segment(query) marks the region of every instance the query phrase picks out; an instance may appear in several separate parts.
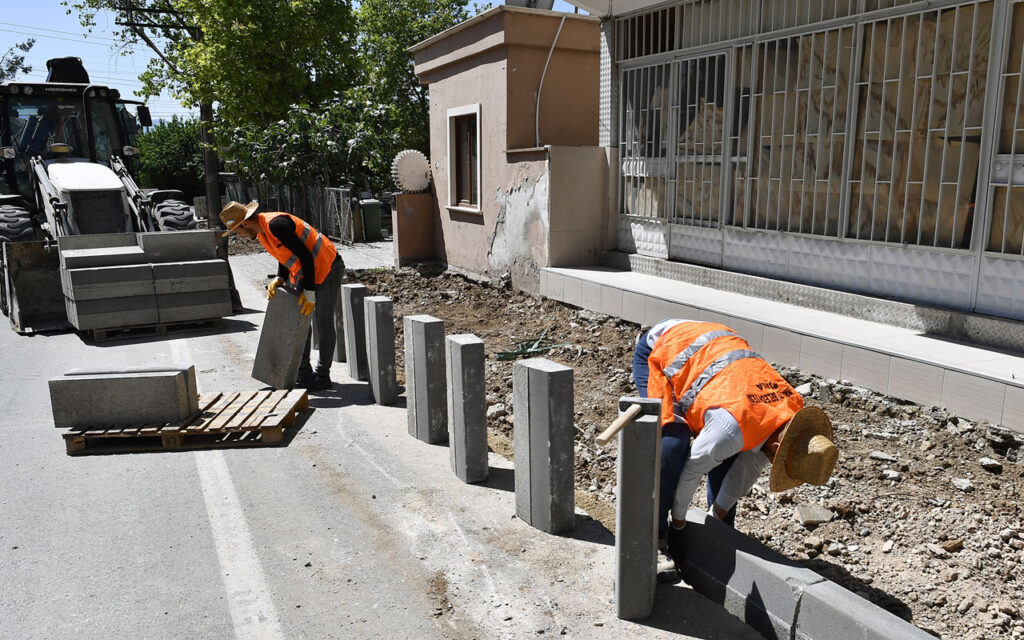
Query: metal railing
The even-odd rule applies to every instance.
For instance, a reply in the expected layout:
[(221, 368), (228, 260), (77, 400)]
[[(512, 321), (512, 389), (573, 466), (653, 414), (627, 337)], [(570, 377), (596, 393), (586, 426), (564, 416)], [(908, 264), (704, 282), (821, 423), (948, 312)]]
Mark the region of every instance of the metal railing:
[[(981, 135), (986, 102), (996, 98), (995, 72), (989, 73), (993, 2), (925, 3), (902, 0), (866, 0), (866, 13), (856, 14), (856, 1), (741, 0), (730, 4), (716, 1), (686, 3), (616, 20), (618, 61), (652, 56), (652, 61), (625, 64), (620, 72), (620, 213), (701, 226), (733, 225), (756, 229), (954, 249), (969, 248), (981, 162)], [(991, 182), (995, 198), (988, 250), (1024, 254), (1024, 8), (1013, 4), (1003, 96), (1002, 127)], [(768, 32), (782, 29), (785, 37), (772, 37)]]

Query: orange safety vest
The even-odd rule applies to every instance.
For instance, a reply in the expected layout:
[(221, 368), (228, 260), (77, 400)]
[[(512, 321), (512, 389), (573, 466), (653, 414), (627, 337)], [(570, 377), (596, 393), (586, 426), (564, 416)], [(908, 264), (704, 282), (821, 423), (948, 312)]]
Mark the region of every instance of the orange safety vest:
[(661, 425), (684, 421), (693, 433), (699, 433), (704, 425), (704, 414), (708, 409), (721, 408), (728, 410), (738, 422), (744, 437), (744, 451), (755, 448), (803, 407), (803, 399), (769, 363), (751, 349), (749, 344), (731, 329), (721, 324), (706, 322), (685, 322), (672, 327), (657, 340), (649, 357), (650, 376), (648, 383), (648, 397), (661, 399)]
[(279, 216), (288, 216), (294, 222), (297, 234), (313, 256), (316, 275), (315, 284), (321, 284), (326, 278), (337, 255), (337, 251), (332, 242), (300, 218), (284, 212), (267, 212), (257, 214), (260, 230), (256, 238), (270, 254), (289, 270), (291, 283), (297, 286), (302, 273), (301, 262), (293, 252), (278, 241), (269, 229), (270, 221)]

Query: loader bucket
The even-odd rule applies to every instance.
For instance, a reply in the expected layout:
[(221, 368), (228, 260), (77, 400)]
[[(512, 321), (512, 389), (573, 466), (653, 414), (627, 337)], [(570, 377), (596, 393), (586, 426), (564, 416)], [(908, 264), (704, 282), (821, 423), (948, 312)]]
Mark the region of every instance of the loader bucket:
[(3, 243), (3, 276), (9, 316), (12, 328), (21, 335), (40, 331), (70, 329), (61, 285), (59, 251), (55, 242), (33, 241)]

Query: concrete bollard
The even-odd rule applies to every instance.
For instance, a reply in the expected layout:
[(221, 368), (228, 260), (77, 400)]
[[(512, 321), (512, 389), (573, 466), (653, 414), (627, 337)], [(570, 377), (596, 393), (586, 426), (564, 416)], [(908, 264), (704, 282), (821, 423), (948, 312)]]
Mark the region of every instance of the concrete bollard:
[(344, 284), (342, 288), (341, 299), (344, 330), (339, 336), (339, 340), (344, 336), (344, 351), (346, 355), (350, 377), (356, 380), (365, 381), (369, 379), (366, 346), (364, 301), (366, 296), (366, 287), (361, 284)]
[(365, 347), (367, 356), (370, 383), (374, 399), (377, 404), (384, 405), (392, 404), (398, 396), (398, 388), (395, 375), (395, 338), (392, 299), (384, 296), (366, 297), (364, 301), (366, 341)]
[(442, 444), (448, 440), (448, 419), (446, 394), (446, 376), (441, 374), (445, 370), (444, 321), (428, 315), (414, 315), (403, 317), (405, 349), (405, 363), (408, 428), (410, 435), (429, 444)]
[(615, 597), (618, 617), (629, 620), (646, 619), (653, 611), (656, 583), (658, 522), (657, 511), (660, 480), (660, 428), (659, 424), (660, 400), (626, 397), (619, 400), (620, 414), (633, 404), (644, 406), (643, 412), (618, 432), (617, 476), (616, 551)]
[(334, 357), (334, 362), (344, 362), (346, 358), (345, 333), (345, 327), (342, 295), (339, 293), (336, 304), (335, 314), (336, 336), (337, 336)]
[(486, 481), (489, 472), (486, 417), (485, 357), (483, 340), (472, 334), (463, 334), (446, 337), (448, 431), (451, 467), (458, 478), (467, 483)]
[(547, 533), (561, 533), (574, 528), (574, 435), (573, 370), (546, 359), (538, 358), (517, 362), (513, 368), (515, 478), (516, 515), (525, 522)]

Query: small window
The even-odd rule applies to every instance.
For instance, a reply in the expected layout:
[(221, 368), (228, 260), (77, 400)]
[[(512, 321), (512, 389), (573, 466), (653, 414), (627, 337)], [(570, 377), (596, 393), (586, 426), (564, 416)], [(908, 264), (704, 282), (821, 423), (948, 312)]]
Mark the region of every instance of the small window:
[(479, 105), (449, 110), (449, 167), (450, 171), (449, 182), (449, 207), (480, 211), (480, 161), (479, 138)]

